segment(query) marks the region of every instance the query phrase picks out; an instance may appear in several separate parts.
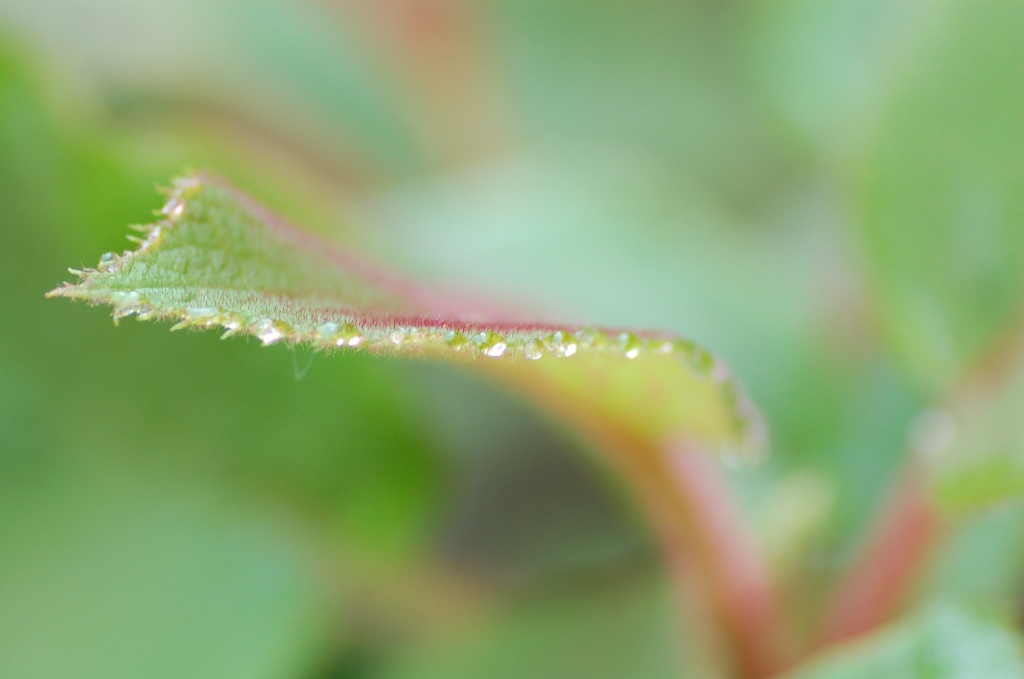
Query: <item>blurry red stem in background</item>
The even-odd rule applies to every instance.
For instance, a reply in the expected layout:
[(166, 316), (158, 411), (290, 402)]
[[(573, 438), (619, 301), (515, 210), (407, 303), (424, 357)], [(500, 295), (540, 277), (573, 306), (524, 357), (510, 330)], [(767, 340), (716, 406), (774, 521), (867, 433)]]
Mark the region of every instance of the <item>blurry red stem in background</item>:
[[(791, 628), (766, 565), (753, 540), (722, 472), (722, 463), (716, 456), (684, 439), (661, 445), (592, 411), (512, 373), (496, 370), (494, 375), (572, 425), (612, 462), (649, 516), (664, 549), (674, 584), (685, 603), (698, 602), (725, 652), (723, 661), (732, 663), (733, 675), (747, 679), (763, 679), (787, 667), (794, 656)], [(681, 608), (685, 618), (689, 607)]]
[[(792, 639), (766, 568), (751, 539), (713, 456), (684, 444), (670, 451), (652, 449), (648, 441), (638, 440), (604, 422), (593, 421), (591, 413), (566, 413), (562, 402), (551, 409), (570, 415), (601, 449), (611, 453), (650, 512), (663, 541), (677, 587), (696, 578), (700, 596), (716, 622), (741, 675), (751, 679), (769, 676), (783, 666)], [(455, 156), (452, 160), (474, 155), (505, 138), (508, 128), (487, 75), (488, 51), (482, 43), (482, 25), (469, 4), (460, 0), (383, 0), (365, 3), (343, 2), (364, 17), (400, 77), (426, 108), (432, 127), (433, 143)], [(533, 394), (544, 401), (545, 394)]]
[[(696, 580), (699, 596), (717, 625), (741, 676), (750, 679), (771, 676), (793, 662), (793, 635), (769, 574), (713, 457), (684, 443), (665, 452), (605, 422), (595, 421), (590, 413), (566, 412), (565, 403), (551, 402), (550, 411), (562, 413), (618, 464), (652, 517), (665, 548), (678, 588)], [(493, 79), (495, 59), (488, 49), (479, 7), (462, 0), (332, 0), (368, 25), (381, 53), (411, 98), (408, 104), (418, 109), (411, 119), (428, 121), (423, 140), (442, 165), (470, 160), (503, 143), (509, 129)], [(903, 605), (942, 535), (941, 521), (916, 473), (910, 473), (903, 479), (867, 537), (865, 548), (840, 583), (826, 610), (814, 647), (835, 643), (866, 633), (891, 620)], [(537, 400), (545, 402), (545, 394), (532, 393)], [(994, 371), (975, 370), (984, 375)]]
[(496, 148), (504, 146), (510, 134), (511, 122), (502, 101), (497, 63), (491, 51), (480, 4), (461, 0), (334, 0), (345, 14), (361, 21), (371, 39), (371, 45), (398, 81), (400, 92), (408, 98), (403, 103), (410, 109), (409, 124), (418, 127), (427, 151), (440, 165), (458, 164), (492, 155)]
[(621, 473), (628, 488), (648, 514), (664, 550), (674, 585), (681, 596), (683, 618), (697, 602), (714, 638), (709, 640), (726, 652), (717, 661), (730, 664), (731, 676), (752, 679), (768, 678), (789, 666), (795, 655), (790, 623), (776, 593), (775, 585), (722, 472), (723, 465), (715, 455), (684, 439), (659, 444), (639, 433), (555, 393), (514, 373), (495, 370), (494, 376), (544, 406), (545, 412), (556, 414), (587, 438)]
[(719, 470), (720, 461), (703, 451), (684, 444), (673, 451), (670, 463), (678, 491), (676, 500), (686, 508), (678, 517), (685, 539), (680, 557), (698, 568), (709, 606), (714, 611), (730, 641), (741, 676), (755, 678), (772, 676), (791, 662), (794, 640), (768, 571), (747, 530), (734, 498)]
[(882, 512), (867, 540), (865, 549), (838, 587), (825, 612), (818, 645), (830, 645), (866, 633), (896, 617), (942, 535), (942, 521), (918, 475), (911, 470), (897, 486), (888, 505)]
[[(829, 645), (863, 634), (891, 620), (899, 611), (945, 532), (942, 517), (930, 498), (921, 471), (911, 463), (901, 482), (897, 485), (887, 507), (879, 515), (862, 554), (839, 585), (835, 595), (825, 611), (818, 645)], [(952, 412), (962, 410), (962, 405), (999, 391), (1011, 375), (1017, 374), (1021, 360), (1020, 346), (1024, 346), (1024, 309), (1018, 312), (1016, 322), (1004, 333), (953, 383), (943, 407)]]

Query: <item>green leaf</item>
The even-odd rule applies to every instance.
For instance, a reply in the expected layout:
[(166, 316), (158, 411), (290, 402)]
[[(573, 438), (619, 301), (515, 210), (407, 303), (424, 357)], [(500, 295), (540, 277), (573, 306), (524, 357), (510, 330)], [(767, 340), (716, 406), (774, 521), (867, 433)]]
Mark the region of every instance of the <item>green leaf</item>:
[(936, 486), (936, 494), (941, 506), (954, 513), (965, 513), (989, 506), (999, 502), (1024, 496), (1024, 467), (1018, 461), (1005, 457), (999, 457), (971, 464), (960, 464), (953, 470), (939, 477)]
[(526, 600), (472, 619), (468, 625), (405, 653), (386, 665), (379, 676), (388, 679), (467, 679), (485, 677), (492, 679), (561, 679), (565, 677), (586, 677), (590, 679), (670, 679), (681, 676), (680, 668), (698, 659), (693, 645), (700, 637), (684, 633), (673, 619), (668, 583), (659, 578), (635, 581), (611, 581), (581, 592), (564, 592), (539, 600)]
[(150, 469), (143, 473), (80, 468), (40, 483), (7, 484), (0, 496), (0, 630), (0, 677), (106, 677), (110, 679), (196, 677), (215, 679), (276, 679), (315, 665), (330, 647), (331, 601), (316, 579), (316, 553), (299, 536), (287, 514), (234, 498), (205, 483), (167, 481), (168, 469)]
[(1024, 157), (1017, 151), (1024, 143), (1024, 99), (1018, 95), (1024, 76), (1024, 34), (1018, 28), (1024, 20), (1024, 6), (1019, 3), (932, 2), (943, 11), (914, 42), (914, 59), (903, 69), (899, 84), (890, 85), (892, 96), (878, 114), (875, 133), (863, 163), (861, 231), (871, 273), (882, 298), (882, 311), (890, 340), (915, 378), (924, 386), (940, 393), (977, 357), (999, 340), (1001, 334), (1019, 313), (1024, 284), (1024, 229), (1020, 229), (1024, 216)]
[(952, 514), (966, 514), (985, 509), (1003, 501), (1024, 498), (1024, 427), (1020, 415), (1024, 402), (1024, 358), (1015, 341), (1009, 345), (1010, 354), (997, 360), (975, 379), (963, 384), (947, 410), (926, 414), (915, 428), (914, 444), (917, 452), (923, 455), (932, 471), (935, 495), (941, 506)]
[(265, 344), (307, 344), (322, 350), (358, 350), (387, 355), (427, 356), (472, 365), (530, 392), (555, 411), (589, 427), (615, 426), (617, 433), (663, 446), (686, 436), (745, 457), (755, 455), (764, 446), (764, 425), (741, 387), (721, 362), (693, 343), (671, 335), (540, 324), (493, 322), (464, 303), (457, 304), (399, 279), (292, 228), (226, 183), (203, 174), (177, 179), (157, 224), (138, 228), (144, 235), (136, 252), (104, 255), (97, 269), (80, 272), (81, 282), (56, 289), (50, 295), (113, 305), (115, 321), (134, 314), (143, 319), (173, 319), (177, 328), (224, 328), (227, 335), (252, 335)]
[(941, 399), (938, 410), (924, 414), (913, 428), (912, 445), (932, 469), (936, 499), (951, 514), (970, 513), (1005, 499), (1024, 496), (1024, 429), (1018, 424), (1024, 389), (1019, 367), (1005, 365), (1006, 352), (1016, 346), (1024, 281), (1024, 231), (1020, 228), (1024, 215), (1024, 158), (1017, 151), (1024, 142), (1024, 99), (1017, 95), (1024, 77), (1024, 34), (1015, 28), (1024, 20), (1024, 4), (956, 1), (945, 3), (888, 3), (864, 15), (881, 12), (903, 20), (869, 21), (858, 45), (890, 44), (889, 49), (872, 48), (850, 62), (865, 90), (862, 106), (872, 114), (852, 117), (850, 121), (871, 122), (847, 142), (857, 161), (851, 176), (858, 176), (857, 226), (887, 340), (925, 399)]
[(978, 616), (952, 606), (944, 605), (930, 608), (907, 622), (831, 652), (788, 675), (786, 679), (851, 679), (885, 677), (898, 677), (905, 679), (1015, 679), (1024, 677), (1024, 649), (1019, 636), (1004, 624)]

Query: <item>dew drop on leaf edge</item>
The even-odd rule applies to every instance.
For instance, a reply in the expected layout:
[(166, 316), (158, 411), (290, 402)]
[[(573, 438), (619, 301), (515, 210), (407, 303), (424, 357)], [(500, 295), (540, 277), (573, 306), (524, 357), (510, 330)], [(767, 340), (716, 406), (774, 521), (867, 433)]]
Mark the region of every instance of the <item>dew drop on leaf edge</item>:
[(99, 261), (98, 269), (105, 272), (114, 268), (120, 262), (120, 258), (115, 252), (107, 252), (102, 255)]
[(634, 359), (639, 356), (643, 348), (643, 343), (641, 339), (632, 333), (624, 332), (619, 335), (619, 344), (624, 356), (628, 359)]
[(182, 216), (185, 210), (185, 202), (178, 198), (174, 198), (168, 202), (161, 211), (163, 214), (172, 219), (176, 219)]
[(504, 355), (508, 348), (507, 342), (500, 334), (484, 331), (473, 336), (472, 341), (484, 355), (494, 358), (499, 358)]
[(456, 330), (451, 330), (445, 334), (442, 340), (448, 347), (458, 350), (468, 345), (469, 344), (469, 340), (463, 332)]
[(271, 319), (263, 319), (253, 324), (252, 329), (254, 335), (262, 342), (263, 346), (270, 346), (279, 342), (287, 336), (289, 329), (285, 324)]
[(578, 342), (575, 336), (571, 333), (564, 331), (557, 331), (549, 337), (548, 342), (550, 349), (555, 356), (562, 357), (571, 357), (577, 352)]
[(327, 322), (317, 327), (314, 332), (314, 340), (321, 342), (333, 343), (337, 341), (340, 330), (339, 324), (332, 322)]
[(545, 352), (544, 344), (538, 339), (534, 338), (527, 341), (523, 348), (524, 354), (529, 360), (539, 360), (544, 356)]
[(608, 348), (611, 344), (611, 340), (605, 332), (595, 329), (584, 329), (577, 332), (576, 336), (580, 344), (591, 350), (602, 350)]
[(111, 293), (111, 300), (117, 307), (124, 308), (137, 306), (142, 303), (142, 298), (138, 292), (130, 291), (132, 292), (115, 292)]
[(212, 307), (187, 307), (185, 313), (185, 317), (188, 322), (198, 324), (212, 324), (220, 314), (219, 309)]

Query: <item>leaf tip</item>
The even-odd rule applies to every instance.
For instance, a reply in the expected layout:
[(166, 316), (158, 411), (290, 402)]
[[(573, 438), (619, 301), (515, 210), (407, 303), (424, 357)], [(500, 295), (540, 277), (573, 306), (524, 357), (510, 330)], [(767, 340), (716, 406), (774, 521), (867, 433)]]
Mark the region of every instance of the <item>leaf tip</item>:
[[(46, 299), (63, 298), (73, 298), (77, 297), (76, 293), (77, 285), (68, 282), (64, 282), (58, 287), (44, 294)], [(79, 272), (71, 269), (72, 272), (81, 277), (86, 272)]]

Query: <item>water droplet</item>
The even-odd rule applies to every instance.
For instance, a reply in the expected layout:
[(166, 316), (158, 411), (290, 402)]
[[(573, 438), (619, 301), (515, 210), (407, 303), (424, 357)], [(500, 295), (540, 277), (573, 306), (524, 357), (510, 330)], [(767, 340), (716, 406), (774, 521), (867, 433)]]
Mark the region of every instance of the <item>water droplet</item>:
[(396, 330), (389, 334), (389, 339), (394, 346), (399, 346), (405, 341), (407, 337), (407, 333), (403, 330)]
[(263, 346), (270, 346), (279, 342), (287, 336), (290, 330), (289, 326), (281, 322), (270, 319), (263, 319), (253, 324), (252, 329), (254, 335), (262, 342)]
[(220, 313), (219, 309), (212, 307), (187, 307), (185, 311), (185, 319), (189, 324), (207, 326), (216, 324)]
[(101, 256), (98, 267), (99, 270), (104, 272), (115, 270), (120, 263), (120, 258), (115, 252), (107, 252)]
[(244, 325), (242, 321), (233, 318), (224, 322), (223, 325), (226, 331), (221, 335), (220, 339), (225, 340), (237, 334), (241, 330)]
[(113, 318), (115, 325), (118, 325), (119, 321), (136, 313), (137, 309), (133, 307), (116, 307), (113, 312)]
[(442, 341), (448, 346), (454, 349), (458, 350), (466, 346), (469, 342), (469, 340), (464, 333), (457, 330), (451, 330), (445, 334)]
[(177, 194), (182, 195), (191, 193), (201, 188), (201, 185), (199, 181), (196, 177), (183, 177), (174, 181), (174, 189)]
[(643, 341), (633, 333), (625, 332), (620, 334), (618, 339), (620, 348), (627, 359), (634, 359), (639, 356), (643, 347)]
[(676, 338), (674, 339), (669, 339), (653, 340), (651, 343), (651, 349), (657, 353), (666, 354), (683, 354), (688, 353), (689, 349), (688, 343), (684, 340)]
[(602, 331), (594, 329), (584, 329), (575, 333), (581, 347), (594, 350), (600, 350), (608, 348), (611, 344), (611, 341), (607, 334)]
[(718, 452), (720, 460), (728, 467), (734, 469), (739, 469), (750, 465), (750, 456), (740, 449), (731, 445), (727, 445), (720, 448)]
[(185, 212), (185, 203), (178, 198), (172, 198), (163, 208), (161, 212), (168, 217), (172, 219), (177, 219)]
[(113, 292), (110, 296), (113, 303), (120, 307), (134, 307), (139, 305), (142, 301), (141, 297), (138, 292)]
[(524, 353), (527, 358), (531, 360), (538, 360), (544, 356), (545, 352), (544, 344), (538, 339), (534, 338), (527, 342), (524, 347)]
[(504, 338), (495, 333), (489, 332), (481, 332), (474, 336), (472, 341), (485, 355), (496, 358), (503, 356), (508, 349), (508, 345)]
[(317, 327), (314, 332), (314, 340), (318, 342), (334, 344), (338, 339), (340, 327), (337, 323), (327, 322)]
[[(365, 337), (358, 327), (351, 323), (347, 323), (339, 329), (338, 334), (339, 338), (337, 342), (338, 346), (358, 347), (365, 341)], [(401, 340), (396, 340), (393, 333), (391, 340), (396, 344), (400, 344)]]
[(716, 367), (716, 361), (713, 355), (704, 348), (694, 344), (688, 358), (689, 366), (700, 376), (706, 378), (712, 377)]
[(114, 309), (112, 314), (115, 325), (118, 325), (120, 320), (139, 312), (143, 300), (139, 293), (132, 291), (130, 292), (114, 292), (110, 294), (110, 301), (114, 304)]
[(318, 327), (314, 332), (314, 340), (334, 345), (338, 347), (356, 347), (363, 343), (365, 338), (359, 329), (352, 323), (347, 323), (342, 325), (332, 322), (328, 322)]
[(548, 344), (553, 354), (559, 357), (571, 357), (577, 352), (578, 344), (577, 338), (572, 333), (561, 331), (557, 331), (550, 336), (548, 340)]
[(163, 235), (163, 231), (161, 227), (157, 226), (151, 229), (146, 239), (141, 242), (138, 250), (140, 253), (145, 251), (157, 244)]

